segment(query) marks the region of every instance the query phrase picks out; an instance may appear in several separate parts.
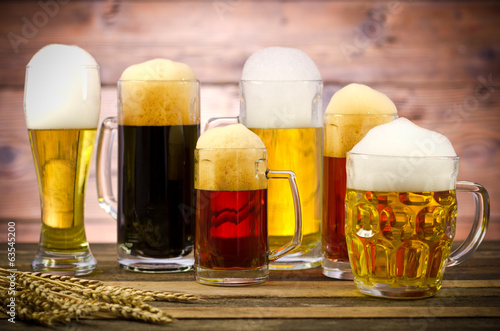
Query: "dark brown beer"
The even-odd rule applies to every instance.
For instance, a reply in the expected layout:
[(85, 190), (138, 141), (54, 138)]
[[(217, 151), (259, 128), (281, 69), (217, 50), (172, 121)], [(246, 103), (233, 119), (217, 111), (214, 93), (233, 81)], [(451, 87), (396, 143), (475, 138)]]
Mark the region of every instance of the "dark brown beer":
[(119, 125), (118, 132), (119, 139), (118, 182), (118, 245), (132, 255), (155, 258), (168, 258), (186, 255), (192, 250), (194, 233), (196, 200), (194, 186), (194, 151), (199, 133), (199, 125), (149, 126), (139, 126)]

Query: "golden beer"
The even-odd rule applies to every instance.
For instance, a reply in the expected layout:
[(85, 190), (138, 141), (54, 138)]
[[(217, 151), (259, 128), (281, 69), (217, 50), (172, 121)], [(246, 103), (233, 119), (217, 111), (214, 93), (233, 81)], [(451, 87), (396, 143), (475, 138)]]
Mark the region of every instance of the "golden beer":
[[(322, 140), (322, 128), (303, 128), (265, 129), (249, 128), (261, 138), (267, 149), (269, 169), (283, 169), (295, 172), (302, 208), (302, 222), (303, 236), (302, 245), (293, 252), (307, 253), (321, 242), (320, 231), (322, 200), (321, 190)], [(270, 181), (268, 185), (268, 228), (270, 249), (275, 250), (289, 242), (295, 231), (293, 199), (287, 181)]]
[(96, 128), (90, 129), (30, 129), (29, 134), (39, 187), (42, 213), (42, 222), (40, 244), (44, 249), (57, 252), (72, 253), (85, 252), (88, 248), (84, 227), (84, 201), (86, 184), (90, 167), (90, 163), (96, 134)]
[(455, 190), (449, 190), (433, 192), (388, 192), (356, 190), (347, 188), (346, 201), (346, 237), (354, 279), (358, 287), (366, 287), (386, 285), (391, 288), (406, 286), (418, 289), (427, 289), (434, 294), (441, 287), (443, 275), (455, 232), (457, 210)]

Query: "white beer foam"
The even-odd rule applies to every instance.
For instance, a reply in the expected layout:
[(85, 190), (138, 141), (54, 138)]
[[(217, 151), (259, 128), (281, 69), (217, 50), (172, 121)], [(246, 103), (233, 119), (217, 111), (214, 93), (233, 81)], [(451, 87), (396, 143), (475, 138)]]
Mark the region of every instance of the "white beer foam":
[(363, 138), (366, 133), (367, 129), (391, 121), (397, 117), (397, 108), (390, 98), (384, 94), (365, 85), (361, 84), (352, 83), (338, 90), (332, 97), (327, 107), (324, 118), (324, 155), (331, 157), (344, 158), (349, 150), (358, 142)]
[(199, 123), (199, 100), (197, 78), (191, 67), (186, 64), (165, 59), (155, 59), (133, 65), (125, 69), (120, 78), (120, 103), (122, 107), (119, 118), (119, 122), (124, 125), (145, 126), (184, 125), (194, 125)]
[(314, 61), (305, 53), (298, 49), (282, 47), (269, 47), (256, 52), (248, 58), (244, 66), (241, 79), (242, 101), (241, 121), (249, 128), (296, 128), (321, 127), (322, 103), (321, 97), (322, 89), (321, 75)]
[[(100, 94), (101, 89), (98, 65), (94, 58), (79, 46), (52, 44), (44, 47), (37, 52), (30, 61), (27, 68), (24, 99), (24, 107), (26, 122), (28, 129), (82, 129), (97, 128), (99, 119), (101, 99)], [(98, 67), (94, 70), (85, 70), (91, 67)]]
[(267, 168), (267, 163), (263, 158), (265, 146), (259, 137), (241, 124), (236, 124), (223, 127), (219, 127), (208, 130), (203, 133), (198, 140), (196, 147), (199, 154), (195, 171), (195, 189), (218, 191), (237, 191), (263, 189), (267, 188), (267, 180), (265, 176), (265, 172)]
[(456, 154), (451, 142), (444, 136), (436, 132), (422, 128), (414, 124), (406, 118), (400, 118), (394, 121), (373, 128), (367, 134), (349, 153), (347, 187), (352, 189), (378, 191), (415, 192), (452, 190), (455, 188), (458, 165)]

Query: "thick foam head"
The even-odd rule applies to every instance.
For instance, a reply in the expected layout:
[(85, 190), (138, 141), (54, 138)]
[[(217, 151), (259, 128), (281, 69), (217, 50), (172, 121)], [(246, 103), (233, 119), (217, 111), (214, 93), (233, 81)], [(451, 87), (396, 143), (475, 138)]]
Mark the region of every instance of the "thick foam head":
[(322, 99), (322, 83), (319, 71), (313, 60), (305, 53), (299, 49), (280, 47), (269, 47), (256, 52), (249, 57), (244, 66), (241, 80), (241, 121), (249, 128), (294, 128), (321, 127)]
[(199, 137), (196, 148), (195, 185), (195, 189), (218, 191), (238, 191), (263, 189), (267, 188), (267, 180), (265, 174), (267, 167), (265, 146), (258, 136), (241, 124), (236, 124), (223, 127), (219, 127), (208, 130)]
[(198, 124), (200, 120), (199, 116), (199, 86), (196, 76), (193, 71), (188, 65), (166, 59), (156, 59), (130, 66), (121, 74), (119, 85), (119, 95), (120, 111), (119, 122), (124, 125), (143, 126), (188, 125)]
[(379, 191), (414, 192), (454, 190), (458, 171), (458, 159), (452, 145), (446, 137), (436, 132), (421, 128), (405, 118), (400, 118), (392, 122), (378, 126), (370, 130), (367, 134), (349, 153), (347, 187), (353, 189)]
[(81, 48), (74, 46), (51, 44), (38, 51), (30, 61), (27, 67), (24, 101), (26, 122), (28, 129), (68, 129), (97, 128), (100, 112), (100, 85), (99, 68), (95, 60), (91, 55)]
[(352, 83), (338, 90), (332, 97), (325, 112), (324, 121), (324, 156), (343, 158), (350, 149), (365, 136), (368, 131), (375, 126), (389, 122), (397, 117), (397, 110), (395, 105), (386, 95), (371, 88), (365, 85)]

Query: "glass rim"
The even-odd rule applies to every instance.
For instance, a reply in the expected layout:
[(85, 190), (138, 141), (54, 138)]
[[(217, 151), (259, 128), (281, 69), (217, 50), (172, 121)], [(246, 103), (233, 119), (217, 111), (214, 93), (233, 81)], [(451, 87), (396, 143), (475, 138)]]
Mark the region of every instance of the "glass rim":
[(308, 82), (312, 83), (316, 82), (319, 83), (323, 83), (323, 81), (322, 79), (314, 80), (310, 79), (294, 80), (245, 80), (241, 79), (240, 82), (241, 83), (301, 83)]
[(120, 79), (119, 78), (118, 83), (129, 82), (173, 82), (192, 83), (199, 83), (201, 82), (197, 79), (170, 79), (172, 80), (166, 79), (162, 79), (158, 80), (152, 79), (144, 80), (146, 79), (140, 80), (142, 79), (124, 79), (126, 80)]
[[(95, 68), (99, 69), (101, 65), (97, 64), (93, 65), (94, 64), (61, 64), (53, 67), (56, 68), (66, 67), (85, 68), (90, 68), (95, 69)], [(45, 69), (48, 67), (46, 66), (37, 66), (29, 65), (30, 64), (26, 65), (26, 69), (30, 69), (39, 67)]]
[(346, 158), (348, 157), (350, 158), (354, 156), (355, 158), (358, 157), (370, 157), (385, 158), (414, 159), (433, 159), (452, 160), (457, 161), (459, 160), (459, 156), (442, 156), (434, 155), (428, 156), (424, 155), (420, 156), (414, 155), (416, 156), (394, 155), (390, 155), (372, 154), (364, 153), (350, 152), (350, 151), (346, 153)]

